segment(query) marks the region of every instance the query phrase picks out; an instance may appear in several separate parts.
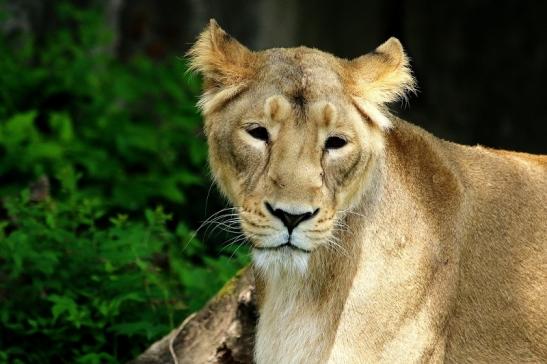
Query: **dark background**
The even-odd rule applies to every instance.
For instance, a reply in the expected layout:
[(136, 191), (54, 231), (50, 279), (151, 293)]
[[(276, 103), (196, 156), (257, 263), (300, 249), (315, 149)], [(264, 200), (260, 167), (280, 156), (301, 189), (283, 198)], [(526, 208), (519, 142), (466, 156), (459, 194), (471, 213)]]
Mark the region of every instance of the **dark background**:
[[(545, 19), (546, 3), (539, 1), (480, 1), (370, 0), (366, 1), (268, 0), (242, 1), (204, 0), (113, 0), (101, 2), (105, 9), (105, 19), (118, 34), (113, 49), (122, 59), (143, 52), (154, 58), (182, 56), (209, 18), (213, 17), (230, 33), (252, 49), (304, 45), (328, 51), (342, 57), (356, 57), (374, 48), (392, 35), (400, 39), (412, 60), (420, 91), (398, 114), (441, 137), (466, 144), (474, 144), (539, 153), (546, 152), (545, 138), (547, 127), (544, 85), (547, 80), (547, 48)], [(13, 4), (23, 9), (19, 26), (46, 30), (55, 24), (48, 11), (51, 1), (11, 0)]]

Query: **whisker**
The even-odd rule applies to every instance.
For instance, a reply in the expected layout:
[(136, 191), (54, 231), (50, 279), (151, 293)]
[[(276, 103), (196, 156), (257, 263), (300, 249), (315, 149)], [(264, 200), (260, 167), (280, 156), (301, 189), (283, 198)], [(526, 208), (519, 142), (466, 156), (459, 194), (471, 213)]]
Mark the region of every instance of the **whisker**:
[(237, 207), (228, 207), (220, 210), (216, 212), (209, 217), (201, 223), (199, 227), (193, 232), (188, 240), (184, 245), (182, 250), (184, 251), (188, 246), (192, 240), (194, 240), (200, 231), (205, 227), (220, 219), (228, 217), (237, 216), (237, 211), (241, 208)]
[(210, 194), (214, 185), (214, 181), (212, 181), (209, 187), (206, 198), (205, 203), (204, 211), (204, 215), (208, 214), (207, 213), (208, 199), (209, 201)]
[(241, 231), (240, 228), (239, 221), (229, 221), (227, 222), (219, 221), (217, 222), (210, 222), (208, 228), (204, 231), (204, 236), (206, 236), (210, 233), (211, 234), (218, 230), (224, 231), (230, 233), (237, 233)]
[(326, 240), (327, 242), (327, 247), (331, 247), (334, 252), (339, 253), (347, 258), (349, 258), (349, 254), (345, 248), (341, 245), (339, 243), (336, 238), (335, 239), (332, 235), (330, 238)]
[(332, 230), (334, 232), (348, 233), (352, 235), (356, 235), (355, 234), (347, 225), (345, 226), (337, 226), (335, 225)]
[(241, 243), (245, 243), (245, 239), (245, 235), (242, 233), (228, 240), (225, 244), (225, 246), (223, 246), (219, 252), (220, 253), (227, 249), (236, 243), (241, 239), (244, 239), (244, 241)]
[(345, 210), (341, 210), (336, 213), (347, 214), (352, 214), (361, 217), (367, 217), (364, 215), (356, 212), (351, 209), (347, 209)]
[(234, 256), (241, 247), (242, 246), (245, 244), (245, 241), (244, 241), (240, 243), (236, 248), (229, 258), (230, 260), (233, 259)]

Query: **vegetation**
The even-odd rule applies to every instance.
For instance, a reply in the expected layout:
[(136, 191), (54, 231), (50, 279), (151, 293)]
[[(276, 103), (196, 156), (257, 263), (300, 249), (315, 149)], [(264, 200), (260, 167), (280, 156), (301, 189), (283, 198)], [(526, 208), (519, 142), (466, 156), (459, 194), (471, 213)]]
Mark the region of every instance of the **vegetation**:
[[(64, 4), (55, 11), (59, 24), (55, 33), (25, 38), (0, 36), (0, 252), (0, 362), (19, 363), (110, 363), (125, 362), (144, 350), (146, 346), (171, 330), (187, 315), (198, 308), (248, 260), (244, 249), (234, 250), (212, 241), (206, 244), (192, 237), (197, 223), (204, 218), (204, 204), (210, 185), (206, 170), (206, 146), (201, 135), (201, 120), (194, 106), (200, 82), (188, 75), (184, 61), (177, 59), (161, 63), (142, 58), (121, 62), (107, 52), (110, 36), (101, 25), (104, 21), (98, 13)], [(219, 202), (213, 198), (213, 207), (218, 208)]]

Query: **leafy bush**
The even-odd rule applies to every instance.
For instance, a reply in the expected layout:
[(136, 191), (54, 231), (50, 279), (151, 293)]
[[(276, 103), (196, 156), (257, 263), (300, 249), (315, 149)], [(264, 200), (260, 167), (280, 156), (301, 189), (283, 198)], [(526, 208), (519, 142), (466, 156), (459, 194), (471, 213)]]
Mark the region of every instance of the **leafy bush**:
[(0, 167), (0, 175), (4, 176), (0, 190), (2, 195), (19, 190), (21, 181), (38, 178), (42, 174), (55, 175), (68, 166), (86, 178), (82, 180), (81, 192), (92, 195), (99, 194), (107, 198), (112, 207), (137, 210), (151, 201), (181, 205), (187, 198), (184, 189), (206, 181), (202, 176), (206, 150), (202, 139), (198, 138), (201, 120), (194, 106), (199, 85), (197, 81), (187, 76), (184, 62), (177, 60), (162, 65), (143, 58), (126, 63), (118, 62), (99, 47), (106, 35), (96, 23), (102, 20), (93, 13), (74, 11), (64, 5), (62, 14), (78, 21), (77, 31), (62, 29), (50, 36), (45, 47), (38, 48), (30, 41), (17, 50), (0, 40), (0, 53), (9, 56), (0, 58), (0, 80), (1, 88), (0, 117), (3, 121), (0, 131), (2, 163)]
[[(51, 199), (36, 203), (32, 202), (31, 193), (26, 189), (20, 198), (8, 198), (4, 204), (12, 221), (4, 221), (0, 227), (2, 269), (0, 321), (3, 328), (0, 359), (22, 358), (26, 362), (114, 362), (121, 359), (129, 359), (139, 353), (147, 343), (171, 330), (190, 311), (199, 308), (208, 297), (235, 273), (235, 266), (244, 262), (240, 259), (231, 260), (227, 257), (202, 259), (204, 251), (202, 245), (195, 243), (182, 251), (181, 246), (188, 241), (189, 232), (182, 223), (174, 232), (168, 230), (164, 224), (172, 218), (160, 208), (145, 211), (145, 221), (129, 221), (126, 215), (117, 215), (103, 228), (99, 222), (104, 213), (96, 199), (68, 199), (72, 202), (60, 203)], [(195, 266), (194, 260), (204, 261), (199, 267)]]
[(0, 38), (0, 198), (0, 362), (74, 362), (83, 363), (124, 362), (142, 351), (153, 341), (169, 332), (190, 312), (196, 310), (246, 262), (246, 254), (231, 250), (219, 255), (221, 245), (205, 244), (194, 238), (190, 227), (203, 217), (203, 206), (209, 187), (205, 169), (206, 147), (200, 133), (201, 121), (194, 105), (199, 87), (199, 81), (188, 76), (182, 59), (159, 63), (143, 58), (120, 62), (105, 52), (108, 35), (101, 26), (102, 20), (97, 12), (80, 10), (65, 4), (56, 12), (62, 26), (43, 41)]

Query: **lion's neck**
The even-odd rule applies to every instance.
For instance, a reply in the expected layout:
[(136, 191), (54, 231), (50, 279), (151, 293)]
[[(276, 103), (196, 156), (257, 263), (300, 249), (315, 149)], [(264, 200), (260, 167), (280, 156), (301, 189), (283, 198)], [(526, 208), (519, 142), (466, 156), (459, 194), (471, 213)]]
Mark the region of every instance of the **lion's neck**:
[[(356, 263), (352, 260), (348, 261), (343, 270), (341, 258), (326, 252), (323, 256), (315, 258), (310, 261), (308, 271), (303, 275), (298, 275), (281, 274), (274, 277), (264, 277), (264, 293), (257, 333), (256, 352), (257, 363), (303, 363), (326, 362), (330, 348), (334, 340), (337, 326), (351, 283), (351, 275), (356, 269)], [(345, 272), (340, 276), (341, 271)]]
[(362, 252), (361, 235), (365, 220), (377, 212), (376, 206), (381, 192), (382, 177), (379, 162), (374, 177), (370, 182), (370, 193), (363, 197), (360, 203), (349, 211), (344, 220), (347, 228), (337, 236), (339, 246), (335, 249), (323, 248), (311, 254), (305, 274), (285, 272), (280, 274), (259, 276), (263, 287), (261, 308), (256, 347), (256, 358), (259, 363), (281, 362), (286, 363), (303, 363), (326, 362), (335, 339), (339, 321), (345, 306), (361, 261)]

